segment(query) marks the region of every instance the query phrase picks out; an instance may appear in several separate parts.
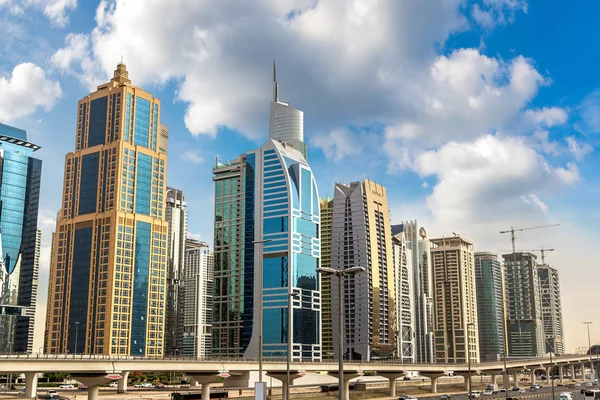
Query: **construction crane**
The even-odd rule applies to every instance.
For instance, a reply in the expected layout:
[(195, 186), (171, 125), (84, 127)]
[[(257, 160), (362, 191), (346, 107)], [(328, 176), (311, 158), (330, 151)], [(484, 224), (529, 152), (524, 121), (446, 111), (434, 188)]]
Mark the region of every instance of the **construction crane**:
[(542, 264), (545, 264), (545, 254), (546, 252), (555, 251), (555, 249), (545, 249), (543, 246), (539, 249), (528, 249), (516, 250), (516, 252), (540, 252), (541, 254)]
[[(514, 269), (516, 267), (515, 232), (520, 232), (528, 230), (542, 229), (557, 226), (560, 224), (554, 224), (550, 225), (547, 225), (516, 229), (511, 226), (510, 230), (501, 231), (500, 234), (511, 233), (512, 253), (512, 263)], [(520, 302), (517, 295), (517, 290), (516, 279), (513, 279), (513, 291), (515, 295), (515, 303), (516, 319), (518, 330), (518, 335), (519, 349), (522, 339), (522, 332), (521, 328), (520, 319), (519, 304)], [(505, 353), (508, 354), (508, 349), (505, 349)], [(544, 342), (544, 348), (546, 345)]]

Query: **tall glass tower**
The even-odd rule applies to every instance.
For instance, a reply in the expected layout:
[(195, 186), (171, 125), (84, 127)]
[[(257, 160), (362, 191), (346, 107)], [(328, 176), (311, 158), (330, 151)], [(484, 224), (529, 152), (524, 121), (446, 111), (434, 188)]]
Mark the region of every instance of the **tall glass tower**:
[(34, 152), (41, 147), (27, 141), (26, 131), (0, 123), (0, 252), (2, 256), (0, 260), (0, 352), (32, 353), (37, 288), (39, 252), (37, 223), (39, 196), (41, 177), (41, 160), (34, 158)]
[(166, 137), (160, 123), (160, 101), (150, 94), (132, 85), (124, 64), (119, 64), (110, 82), (99, 86), (97, 90), (78, 102), (75, 151), (66, 155), (62, 207), (58, 215), (53, 251), (53, 268), (50, 273), (51, 289), (48, 303), (48, 352), (53, 353), (127, 355), (161, 357), (163, 353), (165, 317), (168, 224), (165, 219)]
[[(277, 83), (274, 79), (274, 100), (271, 105), (270, 140), (258, 149), (250, 151), (228, 164), (217, 163), (213, 170), (215, 185), (215, 223), (213, 341), (212, 356), (256, 357), (258, 353), (260, 321), (263, 325), (263, 355), (285, 358), (291, 345), (292, 359), (321, 360), (321, 298), (319, 278), (316, 273), (320, 257), (320, 204), (315, 179), (305, 157), (306, 147), (303, 141), (303, 113), (278, 100)], [(262, 280), (263, 286), (262, 294), (257, 283)], [(291, 296), (291, 314), (287, 303)], [(262, 304), (262, 315), (257, 312)]]

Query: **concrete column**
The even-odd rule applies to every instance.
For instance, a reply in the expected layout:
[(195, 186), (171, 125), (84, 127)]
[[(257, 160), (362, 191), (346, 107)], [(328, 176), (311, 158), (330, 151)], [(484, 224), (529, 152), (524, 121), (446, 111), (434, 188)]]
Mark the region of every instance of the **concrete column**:
[(98, 400), (99, 388), (99, 386), (95, 385), (91, 386), (88, 386), (87, 396), (88, 400)]
[(496, 382), (497, 373), (496, 375), (496, 373), (490, 373), (491, 383), (493, 386)]
[(444, 376), (444, 374), (440, 373), (421, 373), (420, 375), (427, 377), (431, 380), (431, 393), (437, 393), (437, 379), (442, 376)]
[(122, 377), (117, 381), (117, 393), (125, 393), (127, 390), (127, 385), (128, 381), (129, 371), (126, 371), (121, 373)]
[(581, 379), (584, 380), (585, 380), (585, 363), (581, 362), (583, 363), (580, 363), (581, 373)]
[(513, 372), (513, 386), (517, 386), (519, 385), (518, 378), (518, 372)]
[(570, 364), (571, 380), (575, 380), (575, 366), (574, 364)]
[(536, 378), (535, 369), (532, 369), (530, 372), (530, 380), (532, 385), (536, 383)]
[[(289, 383), (287, 380), (283, 380), (282, 383), (282, 400), (289, 400), (287, 396), (288, 389)], [(345, 379), (344, 385), (347, 381)], [(347, 388), (349, 387), (347, 386), (346, 386)], [(349, 390), (348, 388), (347, 390)], [(291, 393), (290, 394), (291, 396)]]
[(547, 383), (551, 383), (552, 373), (552, 366), (546, 368), (546, 375)]
[(392, 398), (396, 396), (396, 380), (406, 374), (403, 371), (398, 373), (379, 373), (379, 375), (388, 379), (389, 381), (389, 394)]
[(470, 384), (472, 384), (469, 374), (466, 374), (462, 377), (464, 377), (464, 389), (468, 391), (470, 386)]
[(26, 382), (25, 393), (25, 398), (37, 398), (38, 373), (34, 372), (29, 372), (25, 373)]
[(559, 377), (559, 383), (562, 384), (564, 383), (564, 367), (563, 365), (559, 365), (558, 367)]
[(203, 383), (202, 386), (201, 399), (204, 400), (210, 400), (210, 384), (208, 383)]
[(503, 385), (506, 390), (509, 390), (510, 386), (510, 376), (507, 371), (505, 373), (503, 376)]

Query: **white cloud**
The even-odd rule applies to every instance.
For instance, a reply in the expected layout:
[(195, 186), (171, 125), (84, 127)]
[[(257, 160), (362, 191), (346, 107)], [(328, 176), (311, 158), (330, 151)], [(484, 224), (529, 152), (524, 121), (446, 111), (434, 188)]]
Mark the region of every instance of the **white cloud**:
[(593, 152), (593, 148), (589, 144), (585, 144), (581, 145), (572, 137), (566, 137), (565, 140), (567, 144), (569, 152), (574, 156), (577, 161), (583, 161), (586, 155)]
[(183, 153), (183, 159), (188, 162), (195, 164), (199, 164), (204, 162), (205, 158), (197, 151), (194, 150), (190, 150)]
[(548, 128), (559, 125), (563, 125), (568, 119), (568, 114), (567, 110), (557, 107), (544, 107), (541, 109), (530, 109), (525, 111), (525, 117), (531, 121), (539, 126), (543, 126)]
[(519, 138), (501, 138), (490, 134), (471, 142), (451, 142), (438, 149), (422, 153), (415, 159), (414, 168), (422, 176), (436, 175), (438, 181), (427, 201), (428, 208), (436, 219), (453, 223), (459, 226), (475, 224), (479, 221), (492, 221), (505, 218), (509, 215), (516, 219), (540, 212), (546, 213), (547, 207), (540, 199), (539, 194), (552, 194), (557, 190), (577, 183), (580, 179), (577, 167), (570, 163), (565, 167), (556, 167), (551, 165), (542, 157), (527, 145), (526, 140)]
[(498, 25), (505, 25), (514, 22), (516, 13), (520, 11), (527, 13), (527, 1), (523, 0), (484, 0), (481, 5), (476, 3), (472, 8), (472, 16), (476, 23), (485, 29), (491, 29)]
[(337, 162), (348, 156), (355, 156), (361, 154), (366, 146), (374, 145), (375, 135), (370, 135), (365, 132), (356, 132), (345, 129), (337, 129), (328, 133), (315, 136), (311, 141), (311, 145), (315, 146), (323, 151), (329, 159)]
[(579, 107), (579, 112), (582, 125), (580, 128), (586, 132), (593, 133), (600, 133), (600, 89), (597, 89), (586, 96)]
[(77, 9), (77, 0), (0, 0), (0, 8), (7, 8), (12, 15), (23, 15), (28, 8), (32, 7), (41, 11), (46, 16), (53, 26), (63, 28), (69, 24), (68, 12)]
[(15, 66), (10, 77), (0, 77), (0, 108), (0, 120), (9, 122), (18, 118), (32, 114), (39, 107), (41, 107), (48, 112), (54, 105), (57, 99), (62, 95), (62, 90), (58, 82), (47, 79), (44, 70), (32, 63), (25, 63)]
[(86, 56), (89, 50), (90, 42), (89, 37), (84, 34), (76, 34), (70, 33), (65, 37), (66, 46), (60, 49), (51, 56), (50, 63), (56, 67), (64, 71), (68, 71), (71, 68), (72, 64), (78, 61), (82, 61)]

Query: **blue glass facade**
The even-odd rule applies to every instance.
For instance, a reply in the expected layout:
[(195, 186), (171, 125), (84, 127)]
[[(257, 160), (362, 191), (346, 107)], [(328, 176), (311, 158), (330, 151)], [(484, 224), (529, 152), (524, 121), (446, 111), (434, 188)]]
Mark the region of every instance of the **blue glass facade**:
[(149, 148), (150, 116), (150, 101), (136, 96), (135, 100), (136, 102), (135, 114), (134, 135), (134, 145), (139, 145), (144, 147)]
[(82, 353), (85, 347), (85, 340), (77, 340), (77, 348), (75, 348), (75, 332), (81, 333), (83, 338), (86, 331), (91, 263), (92, 237), (93, 232), (92, 227), (75, 229), (73, 252), (73, 256), (71, 282), (73, 289), (70, 294), (70, 310), (68, 320), (68, 332), (70, 332), (68, 337), (67, 348), (69, 353)]
[(89, 131), (88, 134), (88, 147), (105, 143), (106, 137), (106, 130), (108, 110), (108, 97), (106, 96), (90, 101)]
[(243, 310), (241, 313), (242, 324), (241, 335), (241, 348), (245, 350), (248, 346), (252, 337), (254, 310), (254, 243), (254, 217), (255, 197), (254, 199), (255, 184), (256, 158), (254, 154), (247, 154), (245, 165), (245, 173), (244, 180), (245, 184), (244, 221), (244, 233), (245, 237), (244, 248), (244, 257)]
[(80, 191), (79, 202), (79, 215), (91, 213), (95, 213), (97, 206), (98, 183), (99, 175), (98, 171), (100, 159), (100, 153), (96, 152), (82, 156)]
[(125, 122), (124, 138), (126, 142), (130, 142), (131, 117), (132, 96), (129, 92), (126, 95), (126, 104), (124, 112)]
[(136, 173), (136, 183), (135, 212), (150, 216), (151, 183), (152, 177), (152, 156), (141, 153), (138, 154)]
[(145, 356), (146, 338), (148, 295), (150, 254), (151, 226), (149, 223), (137, 221), (135, 233), (135, 259), (134, 272), (133, 291), (132, 314), (131, 319), (132, 323), (131, 334), (130, 355)]

